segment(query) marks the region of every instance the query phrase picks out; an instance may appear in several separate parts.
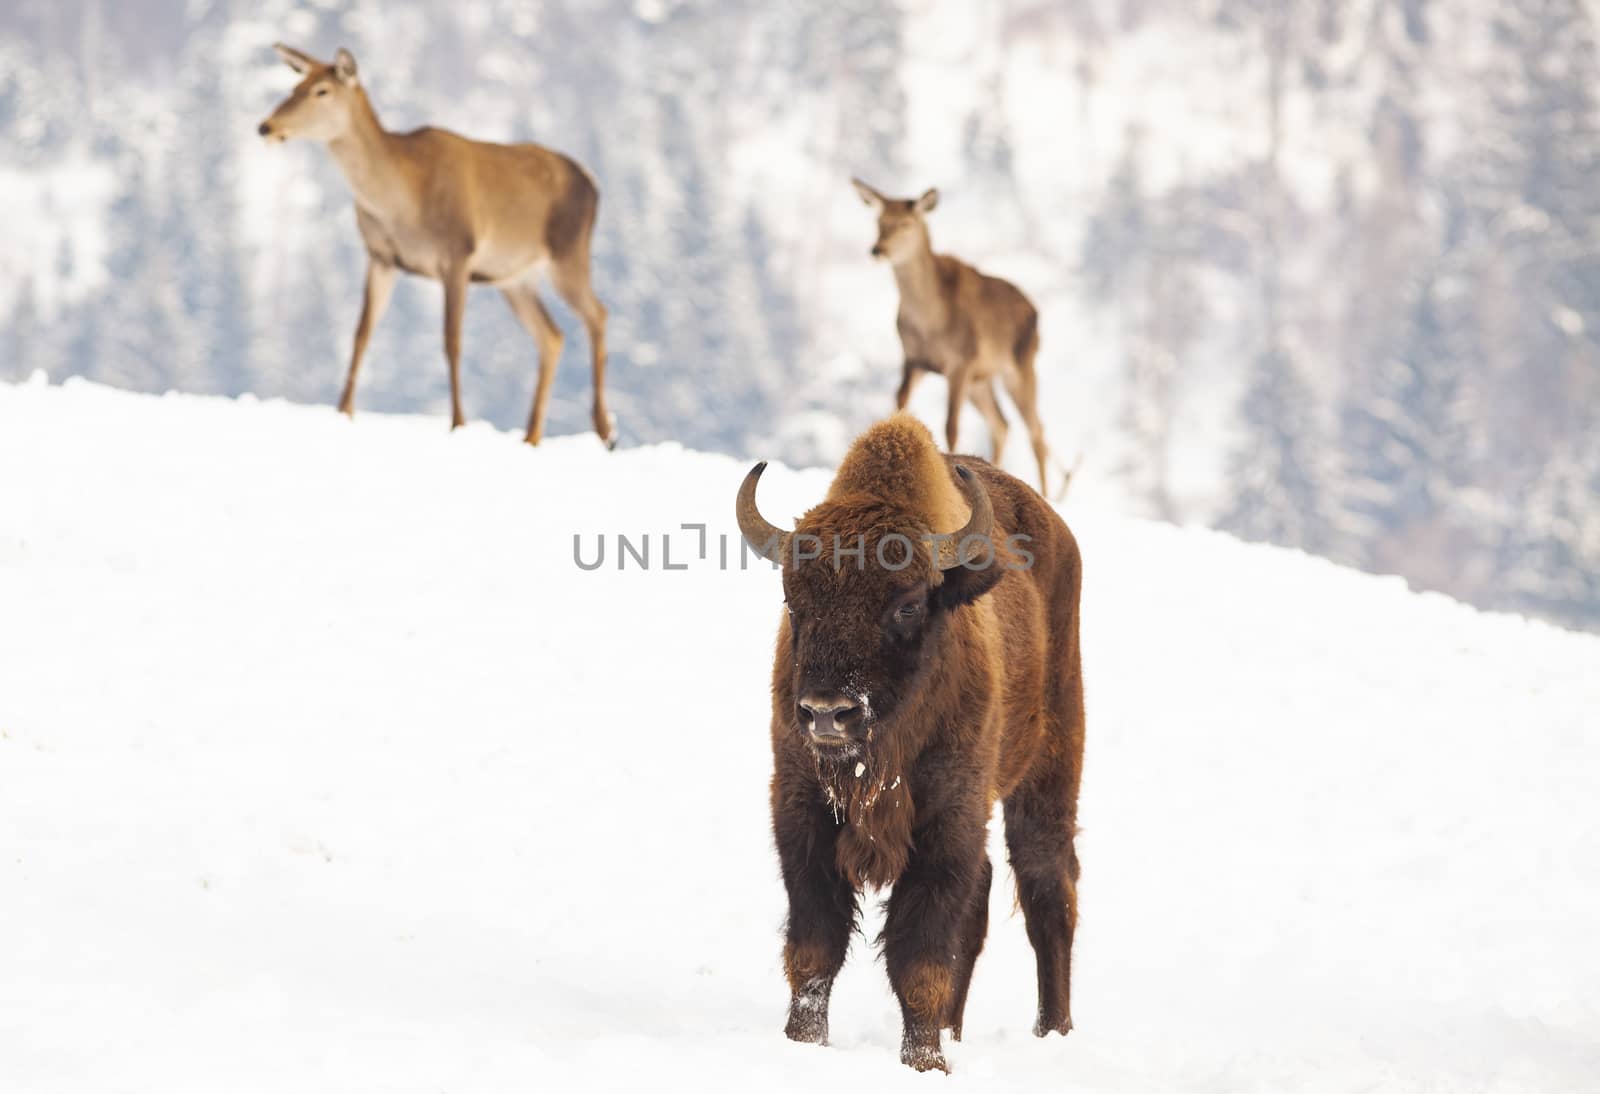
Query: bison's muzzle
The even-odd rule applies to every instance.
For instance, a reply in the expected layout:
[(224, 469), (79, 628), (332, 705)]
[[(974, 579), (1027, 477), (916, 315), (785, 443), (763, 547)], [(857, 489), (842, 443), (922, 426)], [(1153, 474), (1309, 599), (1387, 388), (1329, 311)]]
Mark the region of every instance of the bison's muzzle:
[(858, 743), (865, 739), (865, 720), (863, 707), (842, 696), (808, 696), (797, 702), (800, 724), (807, 732), (813, 744), (824, 747), (837, 747)]

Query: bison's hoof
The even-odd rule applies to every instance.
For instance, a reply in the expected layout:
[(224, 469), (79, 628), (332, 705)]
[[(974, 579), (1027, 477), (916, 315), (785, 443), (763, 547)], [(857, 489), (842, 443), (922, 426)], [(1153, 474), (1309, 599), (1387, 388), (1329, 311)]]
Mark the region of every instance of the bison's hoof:
[(828, 1001), (831, 985), (814, 980), (792, 997), (785, 1033), (790, 1040), (803, 1043), (826, 1044), (828, 1032)]
[(807, 1016), (799, 1016), (791, 1014), (785, 1029), (786, 1038), (796, 1042), (822, 1045), (826, 1044), (828, 1031), (826, 1021)]
[(919, 1072), (936, 1070), (948, 1074), (950, 1069), (942, 1052), (937, 1045), (903, 1045), (901, 1052), (901, 1062)]
[(1043, 1038), (1053, 1031), (1065, 1036), (1074, 1028), (1069, 1015), (1052, 1022), (1047, 1020), (1044, 1016), (1040, 1016), (1035, 1025), (1033, 1031), (1035, 1036)]

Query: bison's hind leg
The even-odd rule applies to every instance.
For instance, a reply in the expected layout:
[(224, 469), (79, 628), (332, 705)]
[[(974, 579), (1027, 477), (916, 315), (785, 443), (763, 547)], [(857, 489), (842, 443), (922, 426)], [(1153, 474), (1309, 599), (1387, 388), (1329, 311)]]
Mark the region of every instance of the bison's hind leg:
[(1071, 952), (1077, 916), (1076, 884), (1079, 870), (1074, 844), (1075, 819), (1074, 782), (1069, 771), (1058, 769), (1035, 772), (1006, 799), (1004, 810), (1007, 847), (1030, 942), (1036, 953), (1038, 976), (1038, 1006), (1034, 1033), (1041, 1037), (1052, 1031), (1066, 1034), (1072, 1027), (1070, 1004)]

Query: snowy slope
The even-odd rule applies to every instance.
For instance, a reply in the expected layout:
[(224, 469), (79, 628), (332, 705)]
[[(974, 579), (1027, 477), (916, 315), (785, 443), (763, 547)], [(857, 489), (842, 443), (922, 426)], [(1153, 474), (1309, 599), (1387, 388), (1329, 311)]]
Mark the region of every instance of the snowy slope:
[[(991, 930), (949, 1080), (900, 1068), (896, 1011), (880, 966), (859, 943), (836, 992), (832, 1047), (795, 1047), (781, 1037), (786, 995), (778, 960), (783, 901), (766, 824), (766, 672), (780, 594), (771, 571), (721, 572), (714, 563), (744, 463), (663, 446), (606, 454), (587, 436), (529, 450), (482, 425), (448, 436), (438, 420), (366, 416), (352, 425), (325, 409), (184, 397), (148, 398), (77, 383), (0, 387), (0, 1086), (9, 1092), (369, 1091), (926, 1089), (1123, 1091), (1580, 1090), (1600, 1070), (1600, 805), (1594, 803), (1600, 640), (1471, 609), (1287, 552), (1070, 509), (1086, 558), (1085, 642), (1090, 714), (1074, 1035), (1031, 1038), (1032, 961), (1007, 885), (996, 885)], [(651, 572), (576, 567), (572, 534), (652, 535)], [(762, 502), (775, 516), (818, 498), (826, 477), (777, 471)], [(688, 570), (660, 570), (663, 533)], [(697, 559), (697, 521), (711, 526), (710, 561)]]

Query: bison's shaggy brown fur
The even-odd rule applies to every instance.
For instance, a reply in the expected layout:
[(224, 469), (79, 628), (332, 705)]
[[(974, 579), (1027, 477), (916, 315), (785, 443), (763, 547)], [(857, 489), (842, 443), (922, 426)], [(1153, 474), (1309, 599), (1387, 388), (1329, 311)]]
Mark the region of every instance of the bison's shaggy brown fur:
[[(942, 1027), (959, 1039), (967, 988), (985, 935), (992, 868), (986, 854), (987, 823), (995, 800), (1003, 800), (1009, 856), (1040, 974), (1036, 1034), (1070, 1030), (1070, 961), (1078, 871), (1073, 841), (1084, 732), (1078, 630), (1081, 571), (1077, 545), (1062, 519), (1029, 486), (975, 458), (941, 456), (925, 426), (898, 414), (856, 440), (823, 502), (804, 515), (791, 535), (766, 524), (754, 507), (755, 469), (741, 492), (740, 519), (746, 537), (782, 560), (787, 610), (779, 626), (772, 687), (773, 824), (790, 905), (784, 958), (792, 995), (787, 1033), (796, 1040), (825, 1041), (829, 994), (856, 922), (858, 893), (864, 885), (893, 886), (882, 939), (888, 972), (904, 1013), (903, 1060), (919, 1069), (945, 1066), (939, 1043)], [(981, 522), (992, 508), (993, 558), (964, 565), (923, 538)], [(904, 552), (877, 549), (889, 537), (905, 537), (917, 545), (910, 565), (894, 570)], [(800, 541), (822, 550), (791, 550)]]

